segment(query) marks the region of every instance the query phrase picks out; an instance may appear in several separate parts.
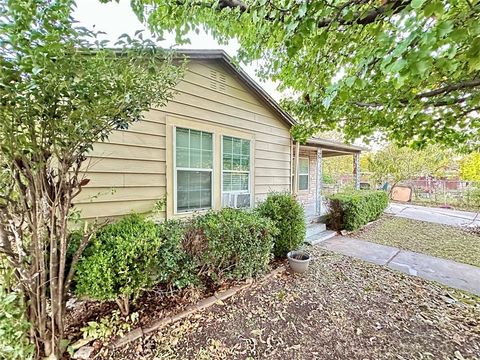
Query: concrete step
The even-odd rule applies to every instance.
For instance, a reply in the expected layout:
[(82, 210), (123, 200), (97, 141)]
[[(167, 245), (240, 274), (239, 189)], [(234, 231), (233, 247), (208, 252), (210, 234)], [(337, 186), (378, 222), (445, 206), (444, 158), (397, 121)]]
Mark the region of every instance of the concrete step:
[(326, 225), (323, 223), (313, 223), (311, 224), (307, 224), (306, 231), (306, 236), (307, 238), (313, 235), (319, 234), (320, 233), (326, 230)]
[(317, 234), (312, 235), (306, 238), (305, 242), (311, 245), (315, 245), (319, 243), (329, 239), (337, 235), (337, 232), (332, 230), (325, 230)]
[(306, 215), (305, 218), (305, 222), (308, 224), (318, 223), (321, 222), (321, 216), (319, 215)]

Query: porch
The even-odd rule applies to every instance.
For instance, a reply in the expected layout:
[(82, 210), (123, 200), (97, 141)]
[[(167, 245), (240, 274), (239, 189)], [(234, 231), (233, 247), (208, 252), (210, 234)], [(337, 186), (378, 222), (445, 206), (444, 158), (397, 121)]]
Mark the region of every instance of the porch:
[(360, 156), (361, 152), (364, 148), (343, 143), (319, 138), (311, 138), (304, 144), (293, 144), (293, 167), (294, 171), (293, 178), (293, 192), (296, 196), (299, 202), (304, 206), (307, 226), (307, 242), (315, 243), (326, 239), (322, 238), (333, 234), (326, 232), (324, 220), (328, 212), (328, 204), (326, 198), (326, 189), (323, 180), (323, 159), (344, 156), (352, 156), (353, 182), (353, 188), (360, 189)]

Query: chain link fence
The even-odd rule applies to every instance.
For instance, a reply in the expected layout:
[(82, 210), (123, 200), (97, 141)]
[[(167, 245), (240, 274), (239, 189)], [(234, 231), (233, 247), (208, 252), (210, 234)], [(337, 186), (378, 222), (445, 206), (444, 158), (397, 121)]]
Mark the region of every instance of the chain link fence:
[[(476, 211), (480, 211), (480, 182), (465, 181), (445, 179), (439, 179), (428, 177), (421, 177), (400, 182), (398, 185), (410, 187), (412, 190), (412, 203), (420, 205), (431, 206), (439, 206)], [(337, 174), (334, 179), (330, 178), (324, 180), (322, 188), (322, 195), (328, 195), (354, 188), (354, 177), (350, 174)], [(361, 187), (371, 189), (382, 189), (390, 191), (394, 181), (389, 181), (383, 184), (376, 184), (368, 173), (362, 173), (361, 180)]]
[(437, 179), (431, 178), (413, 179), (401, 182), (401, 185), (412, 187), (412, 202), (417, 204), (461, 208), (469, 210), (478, 211), (480, 207), (480, 182), (475, 182), (456, 180)]

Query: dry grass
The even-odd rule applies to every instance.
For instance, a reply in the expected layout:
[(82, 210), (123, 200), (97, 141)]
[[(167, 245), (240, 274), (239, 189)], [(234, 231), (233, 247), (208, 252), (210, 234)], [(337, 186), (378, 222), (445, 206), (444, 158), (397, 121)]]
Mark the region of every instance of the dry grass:
[(479, 298), (391, 270), (313, 247), (312, 252), (314, 260), (305, 276), (286, 274), (270, 280), (188, 319), (173, 325), (145, 339), (138, 341), (119, 351), (103, 353), (98, 357), (105, 359), (343, 359), (476, 359), (480, 353), (480, 302)]
[(383, 218), (350, 236), (380, 244), (397, 247), (403, 249), (418, 252), (456, 261), (480, 267), (480, 237), (465, 230), (455, 227), (389, 216), (384, 216)]

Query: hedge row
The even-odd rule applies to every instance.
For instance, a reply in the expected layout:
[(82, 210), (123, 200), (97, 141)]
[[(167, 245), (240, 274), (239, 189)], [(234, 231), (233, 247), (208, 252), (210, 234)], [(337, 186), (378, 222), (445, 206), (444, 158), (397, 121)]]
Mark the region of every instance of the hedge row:
[(295, 249), (305, 240), (305, 229), (303, 209), (290, 194), (272, 194), (257, 210), (247, 211), (227, 208), (219, 211), (212, 211), (188, 221), (169, 220), (159, 224), (139, 215), (129, 215), (117, 222), (106, 226), (97, 233), (85, 251), (76, 269), (76, 292), (79, 296), (102, 300), (114, 300), (118, 302), (122, 312), (128, 313), (128, 302), (138, 296), (143, 290), (148, 289), (157, 284), (163, 284), (169, 289), (196, 286), (218, 285), (227, 280), (237, 280), (253, 277), (265, 271), (273, 255), (285, 256), (288, 251)]
[(372, 191), (360, 190), (358, 191), (351, 191), (343, 193), (338, 193), (328, 197), (331, 211), (330, 218), (330, 227), (336, 230), (346, 229), (350, 231), (357, 230), (369, 222), (378, 219), (388, 205), (388, 196), (386, 192), (382, 191)]

